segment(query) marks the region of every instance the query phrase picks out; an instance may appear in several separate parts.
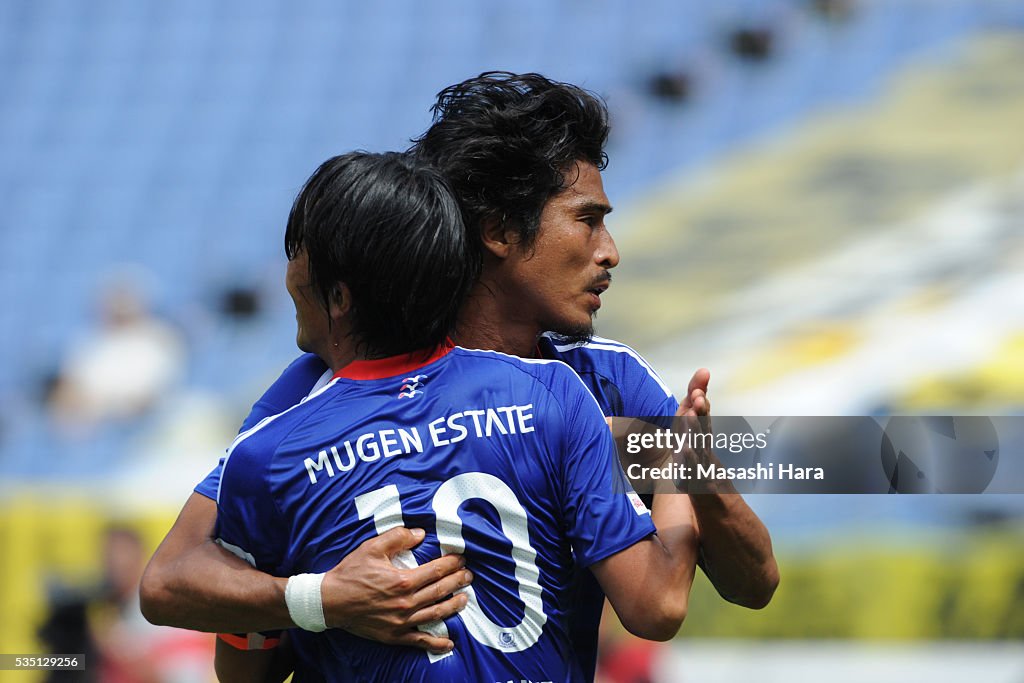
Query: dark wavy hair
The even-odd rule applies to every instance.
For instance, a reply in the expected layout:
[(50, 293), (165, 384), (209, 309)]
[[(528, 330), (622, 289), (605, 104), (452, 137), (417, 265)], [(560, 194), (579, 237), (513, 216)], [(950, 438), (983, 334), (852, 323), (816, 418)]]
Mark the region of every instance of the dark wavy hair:
[(574, 85), (553, 81), (537, 73), (518, 74), (493, 70), (441, 90), (433, 107), (434, 122), (424, 134), (415, 140), (410, 151), (440, 169), (449, 180), (461, 204), (472, 240), (479, 243), (479, 228), (484, 220), (495, 218), (517, 230), (523, 245), (530, 246), (536, 235), (542, 210), (549, 197), (575, 182), (575, 177), (567, 177), (576, 161), (586, 161), (603, 170), (608, 163), (604, 149), (609, 131), (607, 107), (601, 97)]
[(326, 160), (309, 178), (294, 201), (285, 232), (285, 252), (290, 260), (304, 250), (308, 254), (310, 286), (327, 314), (329, 300), (337, 283), (344, 282), (351, 293), (353, 334), (371, 356), (387, 356), (436, 348), (454, 328), (458, 311), (479, 271), (479, 259), (471, 256), (461, 211), (449, 185), (440, 172), (406, 154), (354, 152)]

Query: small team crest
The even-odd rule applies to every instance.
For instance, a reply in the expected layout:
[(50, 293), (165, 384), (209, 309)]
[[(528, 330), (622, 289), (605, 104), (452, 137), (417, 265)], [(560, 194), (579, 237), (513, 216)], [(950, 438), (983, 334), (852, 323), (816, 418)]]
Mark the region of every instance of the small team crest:
[(406, 398), (410, 399), (423, 393), (422, 388), (428, 376), (423, 374), (405, 378), (402, 381), (402, 385), (398, 397), (399, 399)]
[(505, 631), (499, 634), (499, 640), (500, 644), (504, 647), (513, 647), (515, 643), (515, 639), (514, 635), (510, 632)]
[(649, 515), (650, 511), (639, 496), (633, 491), (629, 491), (626, 495), (638, 516)]

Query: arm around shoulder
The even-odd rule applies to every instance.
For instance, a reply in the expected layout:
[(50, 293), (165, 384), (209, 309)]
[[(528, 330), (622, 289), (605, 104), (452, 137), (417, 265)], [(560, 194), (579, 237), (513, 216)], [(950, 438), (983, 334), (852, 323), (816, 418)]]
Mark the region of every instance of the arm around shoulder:
[(140, 603), (144, 615), (151, 623), (211, 632), (247, 632), (288, 628), (293, 626), (284, 599), (285, 579), (271, 576), (253, 568), (246, 562), (215, 544), (211, 538), (216, 523), (217, 507), (214, 501), (198, 493), (192, 493), (175, 523), (149, 562), (140, 584)]

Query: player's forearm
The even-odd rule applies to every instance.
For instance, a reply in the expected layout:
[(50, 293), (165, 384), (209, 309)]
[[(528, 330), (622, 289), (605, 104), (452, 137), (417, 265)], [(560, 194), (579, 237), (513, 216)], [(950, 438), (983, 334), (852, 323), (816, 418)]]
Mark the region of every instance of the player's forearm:
[(766, 527), (737, 492), (714, 491), (691, 496), (699, 530), (701, 560), (705, 572), (721, 596), (736, 604), (755, 609), (763, 608), (769, 603), (779, 582), (779, 572), (773, 553), (771, 539)]
[(252, 568), (243, 560), (214, 544), (210, 538), (216, 522), (216, 503), (200, 494), (192, 494), (169, 533), (155, 553), (144, 573), (140, 588), (140, 601), (143, 613), (152, 623), (204, 631), (248, 632), (292, 627), (284, 597), (285, 579), (272, 577)]
[(270, 576), (255, 569), (209, 540), (202, 545), (190, 550), (163, 571), (157, 571), (149, 587), (144, 615), (153, 623), (201, 631), (235, 633), (282, 629), (294, 626), (288, 614), (284, 593), (287, 579)]
[(651, 515), (659, 533), (595, 564), (592, 568), (623, 625), (636, 636), (651, 640), (669, 640), (676, 634), (687, 614), (689, 594), (696, 567), (697, 541), (691, 508), (685, 496), (656, 496)]
[(688, 571), (672, 543), (665, 543), (659, 536), (653, 536), (609, 558), (593, 565), (593, 570), (622, 624), (632, 634), (648, 640), (665, 641), (675, 636), (687, 615), (689, 586), (693, 576), (693, 562)]
[(698, 536), (693, 509), (687, 496), (673, 495), (655, 495), (651, 509), (652, 520), (658, 531), (658, 539), (661, 545), (661, 562), (660, 575), (655, 581), (655, 598), (672, 602), (677, 611), (681, 610), (683, 618), (688, 610), (688, 601), (696, 569), (698, 554)]

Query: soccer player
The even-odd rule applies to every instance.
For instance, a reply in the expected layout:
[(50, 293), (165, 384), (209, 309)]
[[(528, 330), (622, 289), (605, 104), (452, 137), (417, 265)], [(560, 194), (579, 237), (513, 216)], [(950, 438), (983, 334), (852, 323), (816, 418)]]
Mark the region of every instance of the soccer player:
[(327, 681), (586, 680), (571, 650), (568, 592), (575, 567), (590, 567), (627, 627), (655, 640), (673, 637), (683, 619), (697, 558), (694, 530), (657, 535), (649, 513), (625, 480), (601, 409), (576, 374), (561, 362), (525, 360), (495, 352), (470, 350), (444, 343), (474, 276), (458, 205), (437, 171), (405, 155), (352, 153), (326, 161), (300, 191), (289, 218), (285, 242), (289, 261), (286, 283), (296, 308), (298, 346), (322, 359), (333, 373), (331, 381), (301, 402), (241, 433), (229, 449), (218, 488), (218, 542), (265, 571), (288, 577), (285, 600), (295, 622), (312, 630), (324, 630), (320, 586), (324, 574), (362, 541), (406, 522), (435, 530), (404, 560), (411, 564), (443, 554), (464, 554), (476, 576), (461, 617), (434, 624), (459, 645), (445, 656), (369, 642), (335, 628), (317, 637), (319, 669)]
[[(456, 338), (463, 346), (562, 360), (572, 367), (592, 392), (606, 416), (672, 415), (707, 411), (707, 372), (698, 371), (680, 405), (651, 368), (634, 351), (619, 343), (598, 338), (568, 343), (548, 333), (585, 337), (619, 255), (603, 220), (611, 207), (601, 184), (608, 116), (602, 102), (584, 90), (538, 76), (494, 73), (472, 79), (442, 91), (435, 109), (435, 122), (413, 149), (448, 177), (463, 208), (483, 270), (461, 313)], [(143, 605), (151, 619), (177, 626), (222, 631), (253, 631), (291, 626), (283, 598), (283, 581), (255, 571), (215, 548), (209, 541), (215, 518), (216, 471), (192, 496), (152, 562), (143, 583)], [(396, 529), (362, 545), (326, 575), (322, 589), (327, 624), (379, 641), (445, 651), (452, 641), (415, 630), (415, 626), (450, 615), (464, 605), (464, 594), (433, 604), (462, 585), (467, 577), (450, 556), (414, 570), (393, 569), (389, 555), (413, 546), (423, 535)], [(698, 522), (702, 566), (723, 597), (750, 607), (762, 607), (770, 598), (779, 579), (767, 531), (739, 495), (727, 489), (695, 497), (684, 513)], [(296, 360), (254, 407), (243, 429), (296, 403), (322, 380), (326, 367), (311, 353)], [(592, 674), (602, 598), (591, 573), (580, 571), (573, 625), (575, 654)], [(674, 504), (688, 504), (685, 496), (669, 496)]]

